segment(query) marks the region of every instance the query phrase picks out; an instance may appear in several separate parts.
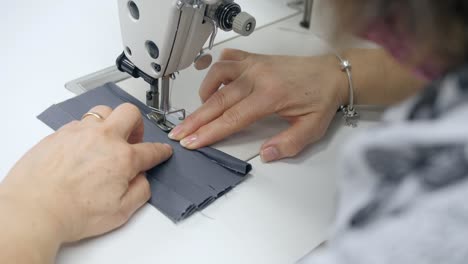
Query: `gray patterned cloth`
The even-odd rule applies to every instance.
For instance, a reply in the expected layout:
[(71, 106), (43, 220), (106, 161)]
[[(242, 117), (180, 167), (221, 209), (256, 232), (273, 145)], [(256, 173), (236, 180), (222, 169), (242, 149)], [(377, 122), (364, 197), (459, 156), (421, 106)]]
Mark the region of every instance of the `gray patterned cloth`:
[(384, 117), (384, 122), (378, 128), (374, 128), (353, 139), (343, 152), (340, 182), (340, 204), (332, 236), (325, 250), (304, 259), (299, 263), (316, 264), (390, 264), (400, 263), (455, 264), (468, 263), (468, 67), (464, 67), (457, 72), (449, 75), (425, 88), (419, 95), (388, 111)]

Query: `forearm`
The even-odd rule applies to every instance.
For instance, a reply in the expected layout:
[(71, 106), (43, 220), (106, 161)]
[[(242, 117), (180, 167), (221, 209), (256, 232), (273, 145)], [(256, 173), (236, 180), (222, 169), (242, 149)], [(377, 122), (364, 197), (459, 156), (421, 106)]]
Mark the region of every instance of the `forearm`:
[(343, 53), (344, 57), (351, 62), (353, 68), (352, 72), (355, 89), (355, 99), (357, 104), (364, 105), (389, 105), (397, 103), (417, 93), (426, 83), (418, 79), (406, 68), (393, 59), (386, 51), (379, 49), (352, 49)]
[(53, 263), (58, 250), (60, 246), (59, 232), (55, 225), (51, 222), (47, 212), (41, 211), (33, 202), (27, 204), (2, 192), (0, 187), (0, 263), (36, 263), (40, 264), (45, 263)]

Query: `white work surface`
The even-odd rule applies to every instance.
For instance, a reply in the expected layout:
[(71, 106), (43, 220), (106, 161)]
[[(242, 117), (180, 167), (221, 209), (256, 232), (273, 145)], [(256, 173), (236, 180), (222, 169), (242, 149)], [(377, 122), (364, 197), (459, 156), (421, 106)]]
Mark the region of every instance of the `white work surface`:
[[(254, 170), (245, 182), (200, 213), (177, 225), (173, 223), (151, 206), (146, 206), (124, 227), (108, 235), (69, 246), (63, 249), (58, 258), (58, 263), (153, 263), (293, 263), (326, 239), (328, 228), (332, 221), (335, 208), (335, 166), (340, 147), (352, 134), (373, 125), (374, 121), (361, 121), (358, 129), (344, 127), (338, 118), (325, 139), (309, 148), (296, 158), (266, 165), (256, 158), (251, 161)], [(121, 50), (116, 5), (114, 0), (66, 2), (55, 0), (32, 1), (19, 0), (6, 2), (1, 8), (8, 11), (0, 18), (0, 25), (3, 38), (0, 48), (4, 56), (0, 71), (0, 81), (3, 99), (0, 109), (4, 116), (0, 140), (2, 146), (0, 164), (0, 179), (5, 175), (17, 159), (39, 140), (52, 131), (36, 120), (35, 116), (52, 104), (62, 101), (73, 96), (62, 87), (65, 82), (109, 66)], [(289, 27), (298, 30), (300, 15), (260, 30), (249, 38), (238, 38), (224, 43), (214, 51), (215, 56), (222, 47), (232, 47), (254, 52), (301, 55), (320, 53), (326, 51), (319, 41), (307, 35), (284, 30)], [(190, 70), (180, 76), (177, 93), (185, 96), (174, 96), (178, 106), (184, 106), (191, 110), (198, 105), (198, 99), (193, 97), (204, 74)], [(283, 0), (258, 0), (258, 9), (250, 13), (266, 18), (281, 10), (275, 7), (284, 4)], [(255, 138), (255, 144), (240, 143), (245, 145), (245, 151), (258, 151), (258, 143), (278, 129), (265, 124), (265, 133)], [(377, 115), (366, 113), (369, 118), (375, 120)]]

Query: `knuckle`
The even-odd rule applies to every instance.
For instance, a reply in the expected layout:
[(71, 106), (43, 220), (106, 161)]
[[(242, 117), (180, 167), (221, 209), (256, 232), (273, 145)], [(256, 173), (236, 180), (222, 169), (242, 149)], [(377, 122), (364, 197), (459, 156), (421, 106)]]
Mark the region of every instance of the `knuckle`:
[(57, 132), (61, 132), (69, 130), (73, 130), (77, 128), (80, 123), (79, 121), (75, 120), (61, 127)]
[(219, 91), (214, 94), (213, 95), (210, 99), (211, 102), (218, 108), (225, 109), (225, 108), (227, 104), (227, 99), (225, 93), (221, 91)]
[(223, 79), (223, 77), (227, 74), (226, 67), (227, 63), (225, 62), (215, 62), (211, 67), (206, 77), (205, 78), (206, 81), (211, 81), (211, 82), (215, 81), (219, 81)]
[(140, 109), (139, 111), (138, 107), (133, 104), (129, 103), (124, 103), (122, 106), (125, 110), (133, 114), (137, 114), (139, 115), (140, 113)]
[(227, 57), (237, 51), (234, 49), (226, 48), (222, 50), (220, 58), (224, 58)]
[(284, 82), (284, 81), (277, 77), (275, 73), (271, 73), (266, 71), (263, 71), (259, 73), (254, 73), (256, 77), (256, 80), (258, 84), (265, 92), (269, 92), (273, 93), (277, 92), (277, 88), (283, 86)]
[(268, 96), (274, 100), (279, 99), (280, 96), (283, 100), (284, 99), (280, 91), (280, 89), (276, 89), (278, 88), (274, 85), (272, 85), (268, 80), (266, 84), (265, 82), (265, 85), (262, 85), (263, 89), (263, 92), (268, 95)]
[(214, 75), (219, 72), (223, 69), (223, 66), (221, 62), (217, 62), (215, 63), (211, 66), (208, 76), (209, 75)]
[(91, 111), (97, 111), (101, 112), (102, 111), (104, 113), (112, 112), (112, 108), (108, 106), (104, 105), (99, 105), (90, 110)]
[(258, 63), (253, 63), (248, 69), (248, 77), (251, 78), (255, 77), (256, 76), (258, 77), (263, 75), (264, 73), (262, 69), (263, 65), (262, 67), (261, 63), (257, 62)]
[(287, 93), (288, 89), (284, 89), (279, 86), (282, 86), (278, 83), (275, 83), (268, 80), (266, 81), (260, 82), (259, 86), (260, 86), (262, 91), (261, 92), (264, 96), (268, 96), (269, 99), (262, 102), (265, 105), (269, 107), (276, 108), (281, 108), (280, 106), (285, 104), (287, 103), (291, 103), (291, 100), (287, 97), (289, 96)]
[(99, 126), (92, 129), (91, 133), (96, 133), (96, 135), (105, 136), (103, 137), (108, 137), (112, 134), (114, 133), (114, 128), (112, 126), (105, 124), (100, 126)]
[(101, 106), (103, 110), (111, 112), (112, 111), (114, 110), (109, 106), (105, 105), (100, 105), (100, 108)]
[(184, 126), (187, 126), (187, 124), (197, 124), (199, 122), (199, 118), (197, 114), (190, 114), (192, 115), (187, 116), (185, 120), (184, 121)]
[(241, 123), (242, 119), (242, 116), (240, 112), (236, 110), (231, 109), (227, 111), (222, 115), (222, 120), (226, 125), (231, 126), (235, 126), (240, 123)]
[(71, 122), (66, 125), (66, 126), (71, 127), (75, 127), (79, 125), (81, 123), (79, 121), (75, 120)]
[(270, 64), (263, 61), (258, 61), (251, 66), (251, 72), (255, 74), (256, 75), (264, 76), (265, 75), (271, 73), (272, 70), (270, 69), (272, 68)]
[(285, 154), (286, 156), (291, 157), (296, 155), (304, 148), (304, 144), (301, 143), (297, 138), (290, 135), (288, 135), (284, 137), (284, 141), (283, 143), (285, 146), (286, 153)]

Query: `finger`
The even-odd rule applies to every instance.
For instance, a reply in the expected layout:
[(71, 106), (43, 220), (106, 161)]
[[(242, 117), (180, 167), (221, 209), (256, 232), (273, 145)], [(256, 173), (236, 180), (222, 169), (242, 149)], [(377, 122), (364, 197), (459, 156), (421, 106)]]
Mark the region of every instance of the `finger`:
[(143, 122), (140, 110), (135, 106), (129, 103), (125, 103), (117, 107), (106, 120), (106, 125), (110, 126), (115, 133), (122, 137), (126, 140), (129, 140), (130, 136), (134, 133), (135, 130), (141, 129), (141, 127)]
[(103, 105), (99, 105), (92, 108), (88, 113), (94, 113), (101, 117), (102, 117), (103, 121), (98, 118), (94, 116), (90, 115), (86, 117), (83, 118), (81, 122), (85, 124), (102, 122), (108, 118), (111, 114), (112, 112), (112, 108)]
[(212, 66), (203, 81), (200, 88), (199, 93), (202, 102), (206, 102), (220, 87), (222, 84), (227, 85), (238, 78), (242, 74), (243, 70), (243, 66), (239, 62), (227, 61), (218, 62)]
[(304, 149), (308, 145), (321, 139), (327, 130), (332, 118), (314, 113), (307, 116), (297, 118), (296, 120), (292, 122), (292, 127), (272, 138), (263, 144), (260, 154), (263, 162), (270, 162), (289, 157), (295, 156)]
[(137, 123), (136, 123), (134, 128), (132, 132), (128, 138), (127, 142), (130, 144), (136, 144), (141, 143), (143, 142), (144, 134), (144, 123), (142, 118), (139, 119), (141, 120)]
[(136, 144), (141, 143), (143, 142), (144, 132), (144, 124), (143, 122), (139, 122), (134, 130), (130, 135), (127, 141), (130, 144)]
[(215, 120), (205, 125), (189, 136), (181, 140), (181, 145), (186, 148), (191, 149), (196, 149), (210, 145), (219, 141), (237, 132), (250, 125), (256, 121), (270, 114), (275, 110), (270, 110), (270, 106), (266, 100), (259, 100), (258, 96), (251, 95), (231, 108), (226, 111)]
[(211, 96), (208, 101), (187, 118), (183, 123), (175, 128), (169, 135), (170, 138), (174, 140), (180, 140), (191, 134), (203, 126), (219, 117), (227, 110), (243, 99), (249, 96), (252, 90), (251, 84), (241, 78), (240, 78), (228, 85)]
[(224, 60), (235, 61), (241, 61), (246, 59), (250, 54), (250, 53), (243, 51), (235, 49), (231, 49), (227, 48), (228, 49), (224, 49), (221, 54), (219, 59), (220, 61)]
[(139, 143), (141, 144), (132, 145), (134, 152), (133, 159), (134, 165), (137, 170), (142, 172), (149, 170), (154, 167), (160, 164), (169, 159), (172, 155), (173, 151), (171, 146), (167, 144), (153, 143)]
[(127, 222), (130, 217), (151, 198), (151, 192), (150, 185), (145, 175), (141, 173), (130, 182), (129, 187), (126, 193), (122, 198), (121, 202), (120, 215), (122, 217), (121, 222), (123, 223)]

